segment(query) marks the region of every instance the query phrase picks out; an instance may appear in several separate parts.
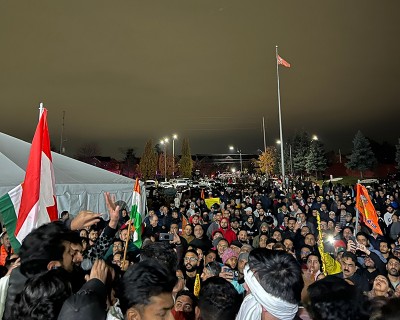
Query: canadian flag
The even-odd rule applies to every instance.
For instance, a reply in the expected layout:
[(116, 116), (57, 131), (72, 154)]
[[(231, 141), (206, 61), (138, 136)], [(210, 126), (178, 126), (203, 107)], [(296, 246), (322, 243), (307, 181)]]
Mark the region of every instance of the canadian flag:
[(277, 60), (279, 65), (282, 65), (288, 68), (292, 67), (291, 66), (290, 63), (289, 63), (281, 57), (278, 54), (277, 56)]

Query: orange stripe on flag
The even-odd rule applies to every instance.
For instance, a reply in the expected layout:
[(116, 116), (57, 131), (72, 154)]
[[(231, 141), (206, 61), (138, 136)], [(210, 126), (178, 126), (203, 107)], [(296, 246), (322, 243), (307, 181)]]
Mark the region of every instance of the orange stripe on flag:
[(383, 235), (378, 222), (378, 219), (375, 208), (371, 201), (370, 197), (366, 188), (362, 184), (357, 184), (356, 209), (358, 209), (363, 218), (364, 222), (373, 232)]

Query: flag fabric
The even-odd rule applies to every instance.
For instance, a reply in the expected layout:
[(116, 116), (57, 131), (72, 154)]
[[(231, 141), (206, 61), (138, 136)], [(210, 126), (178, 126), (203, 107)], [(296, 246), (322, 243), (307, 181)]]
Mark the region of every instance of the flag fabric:
[(219, 205), (221, 202), (220, 198), (207, 198), (206, 200), (205, 198), (205, 203), (208, 209), (211, 209), (212, 205), (217, 204)]
[(281, 57), (278, 54), (277, 57), (277, 61), (279, 65), (282, 65), (288, 68), (292, 67), (291, 66), (290, 63), (289, 63)]
[(204, 189), (201, 189), (200, 199), (201, 197), (201, 199), (205, 199)]
[(0, 198), (0, 212), (4, 220), (4, 223), (10, 238), (10, 241), (14, 250), (18, 251), (23, 239), (34, 229), (44, 224), (58, 219), (55, 191), (55, 183), (50, 146), (50, 141), (47, 123), (47, 110), (43, 109), (32, 143), (26, 169), (24, 182), (19, 185)]
[(132, 207), (130, 215), (130, 219), (133, 220), (134, 229), (135, 229), (134, 233), (133, 242), (138, 248), (141, 248), (142, 244), (141, 233), (142, 235), (142, 216), (140, 210), (142, 208), (141, 201), (141, 193), (139, 181), (140, 180), (136, 179), (133, 192), (132, 201)]
[(376, 213), (375, 208), (371, 201), (370, 197), (366, 188), (362, 184), (357, 184), (356, 209), (358, 209), (363, 218), (365, 224), (370, 228), (376, 233), (383, 235), (380, 227), (378, 222), (378, 218)]
[(180, 229), (181, 233), (182, 234), (187, 224), (188, 225), (189, 223), (185, 215), (183, 214), (182, 213), (182, 218), (181, 231)]

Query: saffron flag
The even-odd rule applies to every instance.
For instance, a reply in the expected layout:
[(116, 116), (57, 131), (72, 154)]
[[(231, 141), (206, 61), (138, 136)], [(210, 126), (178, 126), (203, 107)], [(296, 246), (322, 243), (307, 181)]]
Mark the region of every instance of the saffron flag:
[(181, 230), (180, 234), (183, 234), (184, 228), (185, 230), (186, 225), (190, 224), (189, 223), (185, 215), (183, 213), (182, 215), (182, 224), (181, 228), (180, 232)]
[(375, 208), (372, 203), (370, 197), (366, 188), (362, 184), (357, 184), (356, 209), (358, 209), (362, 216), (365, 224), (370, 228), (371, 228), (373, 232), (383, 235), (378, 222), (378, 218), (376, 213)]
[(200, 198), (204, 200), (205, 198), (204, 189), (201, 189), (201, 191)]
[(55, 183), (50, 146), (50, 141), (47, 123), (47, 110), (43, 109), (32, 143), (26, 169), (25, 180), (19, 185), (0, 198), (0, 212), (4, 220), (4, 223), (10, 238), (10, 241), (14, 250), (18, 251), (23, 239), (35, 228), (52, 221), (57, 220), (58, 216), (57, 209), (55, 191)]
[(133, 243), (139, 248), (141, 248), (142, 244), (141, 233), (142, 235), (142, 218), (140, 210), (142, 208), (141, 201), (141, 194), (139, 181), (136, 177), (136, 179), (133, 192), (132, 203), (132, 209), (130, 215), (130, 219), (133, 220), (134, 228), (135, 230), (133, 239)]
[(292, 67), (291, 66), (290, 63), (289, 63), (281, 57), (278, 54), (277, 57), (277, 61), (279, 65), (282, 65), (288, 68)]

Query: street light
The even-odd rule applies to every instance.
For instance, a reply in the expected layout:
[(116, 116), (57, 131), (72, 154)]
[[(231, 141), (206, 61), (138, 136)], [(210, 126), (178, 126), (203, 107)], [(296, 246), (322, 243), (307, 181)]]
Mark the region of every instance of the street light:
[(160, 141), (160, 142), (163, 146), (164, 144), (164, 162), (165, 174), (164, 172), (165, 176), (165, 183), (167, 180), (167, 162), (166, 149), (166, 145), (169, 141), (169, 139), (167, 138), (165, 138)]
[[(238, 154), (239, 152), (240, 160), (240, 171), (242, 174), (243, 170), (242, 157), (242, 153), (241, 149), (237, 149), (238, 150), (236, 150)], [(235, 147), (234, 146), (229, 146), (229, 150), (233, 150), (231, 151), (235, 150)]]
[(172, 161), (172, 169), (173, 167), (172, 173), (174, 179), (175, 165), (175, 149), (174, 145), (175, 143), (175, 139), (176, 141), (178, 137), (177, 134), (173, 134), (172, 139), (172, 152), (173, 156)]

